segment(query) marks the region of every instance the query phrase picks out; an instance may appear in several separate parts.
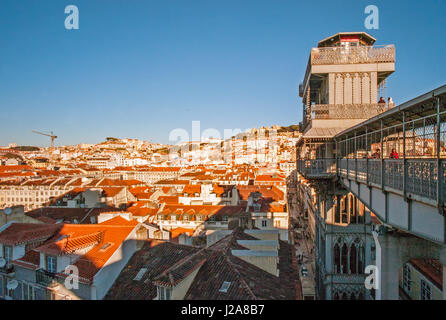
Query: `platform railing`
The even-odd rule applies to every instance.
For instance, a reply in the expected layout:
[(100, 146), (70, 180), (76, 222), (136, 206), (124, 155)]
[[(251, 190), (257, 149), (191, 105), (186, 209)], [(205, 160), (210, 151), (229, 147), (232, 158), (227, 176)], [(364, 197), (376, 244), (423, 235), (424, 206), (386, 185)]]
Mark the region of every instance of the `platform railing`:
[(313, 48), (311, 52), (311, 65), (351, 64), (374, 63), (380, 63), (395, 62), (395, 47), (391, 44), (386, 46), (377, 46), (373, 47), (369, 46), (347, 47), (329, 47)]
[[(406, 195), (414, 195), (432, 200), (437, 200), (438, 195), (437, 190), (438, 177), (440, 176), (442, 180), (442, 185), (446, 185), (446, 160), (441, 160), (439, 168), (436, 159), (360, 159), (338, 159), (338, 175), (343, 178), (347, 178), (351, 180), (356, 179), (357, 181), (384, 188), (390, 188)], [(446, 189), (440, 190), (446, 197)], [(406, 161), (406, 168), (404, 173), (404, 161)], [(382, 164), (384, 167), (382, 171)]]
[(322, 178), (327, 177), (331, 177), (336, 175), (336, 159), (324, 159), (306, 160), (298, 160), (298, 171), (303, 175), (309, 177), (316, 177), (314, 178), (320, 177)]

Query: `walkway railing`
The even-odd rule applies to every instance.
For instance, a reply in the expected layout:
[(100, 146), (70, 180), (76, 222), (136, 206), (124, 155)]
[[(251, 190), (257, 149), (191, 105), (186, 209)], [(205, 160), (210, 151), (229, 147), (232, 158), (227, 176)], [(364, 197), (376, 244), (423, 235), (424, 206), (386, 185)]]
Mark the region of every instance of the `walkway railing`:
[(298, 160), (298, 171), (305, 176), (309, 177), (318, 178), (323, 178), (332, 177), (336, 175), (336, 159), (317, 159), (315, 160)]
[[(436, 159), (359, 159), (338, 159), (338, 175), (342, 177), (382, 188), (390, 188), (401, 193), (409, 197), (413, 195), (426, 198), (430, 200), (441, 200), (444, 205), (444, 199), (446, 199), (446, 189), (443, 187), (439, 189), (438, 182), (438, 177), (440, 177), (440, 186), (446, 186), (446, 160), (441, 160), (438, 168)], [(406, 165), (404, 167), (404, 161), (406, 161)], [(441, 190), (439, 195), (437, 190)]]

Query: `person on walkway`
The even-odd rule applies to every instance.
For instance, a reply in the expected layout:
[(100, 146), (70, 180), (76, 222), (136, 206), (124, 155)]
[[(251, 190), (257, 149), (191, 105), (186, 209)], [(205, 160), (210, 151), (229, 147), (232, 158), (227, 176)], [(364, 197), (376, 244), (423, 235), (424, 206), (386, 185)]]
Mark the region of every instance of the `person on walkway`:
[(391, 159), (399, 159), (399, 155), (396, 151), (395, 149), (392, 149), (390, 156)]
[(389, 96), (388, 101), (387, 103), (389, 108), (393, 108), (394, 107), (394, 103), (391, 97), (390, 98)]
[(372, 154), (372, 158), (375, 159), (380, 159), (381, 157), (380, 150), (378, 147), (375, 152)]

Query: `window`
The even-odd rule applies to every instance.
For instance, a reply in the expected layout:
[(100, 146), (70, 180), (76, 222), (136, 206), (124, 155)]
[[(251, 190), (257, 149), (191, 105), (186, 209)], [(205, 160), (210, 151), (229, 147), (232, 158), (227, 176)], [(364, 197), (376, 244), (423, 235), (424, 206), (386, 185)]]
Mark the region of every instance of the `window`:
[(13, 258), (13, 248), (10, 246), (5, 245), (3, 248), (3, 256), (7, 263), (9, 263)]
[(169, 288), (162, 287), (158, 287), (158, 292), (159, 300), (170, 300), (171, 298), (171, 289)]
[(421, 280), (421, 284), (420, 299), (423, 300), (431, 300), (431, 287), (426, 281), (422, 280)]
[(267, 220), (262, 220), (262, 227), (267, 227)]
[(402, 278), (403, 284), (403, 288), (408, 292), (412, 291), (411, 290), (411, 270), (408, 264), (405, 264), (403, 270), (403, 280)]
[(34, 300), (34, 287), (26, 283), (23, 283), (22, 289), (23, 295), (23, 300)]
[(231, 282), (224, 281), (220, 289), (219, 288), (219, 292), (226, 293), (227, 293), (228, 290), (231, 284)]
[(46, 263), (47, 271), (52, 273), (56, 273), (57, 271), (57, 258), (53, 256), (47, 256), (46, 259)]

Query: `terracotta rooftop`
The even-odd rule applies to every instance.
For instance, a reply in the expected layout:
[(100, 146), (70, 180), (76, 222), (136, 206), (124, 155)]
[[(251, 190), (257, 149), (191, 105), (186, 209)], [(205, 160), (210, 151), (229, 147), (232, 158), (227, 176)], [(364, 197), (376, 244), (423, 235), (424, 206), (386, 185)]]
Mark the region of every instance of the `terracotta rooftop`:
[[(246, 234), (240, 229), (236, 229), (232, 234), (222, 239), (207, 249), (202, 249), (170, 243), (154, 242), (149, 242), (133, 256), (121, 273), (104, 299), (133, 299), (150, 300), (156, 297), (156, 286), (174, 286), (186, 278), (195, 271), (197, 272), (186, 294), (184, 299), (195, 300), (244, 300), (267, 299), (302, 299), (300, 282), (294, 252), (293, 246), (281, 241), (278, 254), (280, 259), (279, 268), (280, 272), (278, 277), (271, 274), (231, 254), (231, 249), (246, 250), (243, 246), (238, 244), (236, 240), (256, 240), (256, 238)], [(225, 281), (230, 283), (228, 290), (222, 293), (220, 289)], [(136, 276), (140, 273), (140, 277)]]

